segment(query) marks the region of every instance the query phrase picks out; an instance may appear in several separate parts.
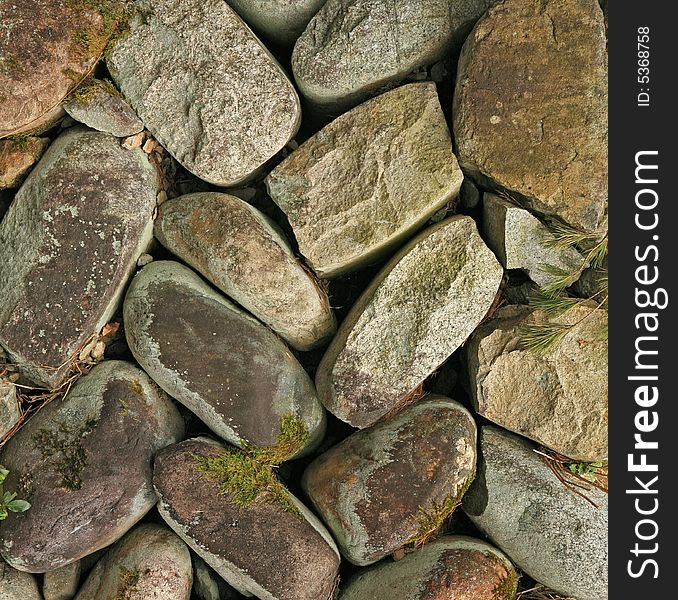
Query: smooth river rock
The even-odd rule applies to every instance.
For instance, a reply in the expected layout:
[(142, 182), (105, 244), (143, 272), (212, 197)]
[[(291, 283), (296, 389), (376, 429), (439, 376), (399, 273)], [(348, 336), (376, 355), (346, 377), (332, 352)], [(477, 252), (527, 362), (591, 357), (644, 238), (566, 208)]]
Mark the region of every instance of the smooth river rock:
[(607, 195), (607, 43), (602, 11), (597, 0), (505, 0), (489, 10), (468, 37), (460, 56), (453, 110), (455, 139), (462, 167), (486, 185), (504, 188), (516, 194), (532, 209), (547, 216), (556, 216), (573, 226), (590, 232), (605, 226)]
[(18, 569), (35, 573), (50, 571), (75, 561), (116, 541), (152, 508), (156, 501), (151, 484), (153, 456), (158, 449), (181, 440), (183, 433), (183, 421), (169, 398), (159, 391), (139, 368), (122, 361), (104, 361), (77, 382), (64, 400), (53, 401), (41, 409), (0, 451), (0, 461), (10, 472), (4, 486), (32, 504), (30, 510), (9, 517), (0, 527), (0, 553), (9, 564)]
[(107, 62), (115, 82), (153, 136), (188, 170), (205, 181), (221, 186), (231, 186), (245, 180), (286, 145), (295, 135), (302, 117), (297, 93), (280, 66), (233, 10), (222, 0), (137, 0), (142, 15), (133, 20), (130, 33), (116, 44)]
[(287, 216), (299, 245), (300, 252), (320, 277), (333, 277), (354, 270), (379, 257), (408, 238), (437, 211), (458, 194), (463, 176), (453, 152), (450, 136), (434, 85), (430, 82), (405, 85), (375, 98), (339, 117), (302, 145), (271, 172), (266, 180), (270, 196)]
[(44, 600), (71, 600), (77, 592), (79, 587), (82, 570), (82, 560), (78, 560), (54, 570), (46, 572), (43, 577), (43, 584), (42, 588)]
[(196, 554), (192, 552), (191, 557), (193, 568), (193, 592), (198, 600), (241, 600), (242, 596), (233, 588), (220, 576), (201, 558)]
[(319, 397), (327, 409), (340, 419), (360, 428), (367, 427), (397, 407), (467, 339), (487, 313), (498, 291), (504, 270), (479, 236), (473, 218), (455, 215), (427, 229), (400, 250), (378, 274), (356, 302), (344, 320), (318, 367), (316, 382)]
[[(302, 486), (316, 510), (333, 534), (343, 556), (355, 565), (366, 565), (376, 562), (421, 535), (419, 520), (421, 510), (434, 515), (444, 504), (457, 505), (475, 474), (476, 454), (476, 426), (472, 416), (461, 404), (441, 396), (429, 396), (390, 419), (365, 430), (355, 433), (313, 461), (303, 475)], [(440, 526), (449, 510), (439, 517)]]
[(326, 293), (295, 257), (283, 233), (268, 217), (247, 203), (234, 196), (212, 192), (204, 192), (178, 197), (162, 204), (155, 225), (155, 237), (169, 250), (199, 272), (214, 285), (271, 328), (296, 349), (309, 350), (323, 342), (335, 332), (336, 324)]
[(219, 436), (235, 445), (242, 445), (244, 441), (259, 446), (274, 446), (277, 442), (283, 416), (290, 414), (302, 421), (308, 432), (307, 442), (294, 456), (309, 452), (322, 438), (325, 427), (325, 415), (310, 378), (282, 341), (271, 331), (211, 288), (190, 269), (174, 261), (153, 261), (135, 276), (126, 295), (123, 312), (127, 342), (134, 356), (146, 371), (165, 391), (192, 411)]
[(54, 387), (61, 383), (70, 366), (68, 362), (112, 317), (137, 259), (152, 239), (152, 218), (158, 187), (158, 175), (141, 149), (130, 151), (122, 149), (118, 139), (110, 135), (76, 127), (60, 135), (52, 144), (21, 187), (0, 225), (0, 255), (4, 260), (0, 272), (0, 342), (25, 377), (38, 384)]
[(292, 514), (276, 503), (257, 502), (244, 507), (237, 506), (228, 494), (220, 493), (219, 484), (199, 471), (196, 457), (215, 457), (224, 452), (224, 447), (201, 437), (164, 449), (155, 460), (154, 485), (159, 498), (159, 510), (161, 515), (178, 535), (220, 575), (240, 592), (265, 600), (317, 600), (330, 598), (338, 575), (339, 554), (330, 536), (318, 519), (290, 493), (289, 498), (299, 512)]
[[(551, 317), (527, 307), (514, 305), (500, 308), (490, 321), (478, 328), (467, 345), (468, 367), (472, 400), (477, 413), (505, 428), (530, 438), (576, 461), (602, 461), (608, 457), (608, 373), (607, 311), (588, 306), (575, 307), (559, 317)], [(525, 348), (524, 331), (528, 326), (573, 325), (563, 339), (543, 353)]]
[(45, 151), (51, 141), (47, 138), (33, 137), (28, 137), (24, 139), (10, 139), (0, 140), (0, 190), (18, 187), (28, 173)]
[(38, 587), (35, 577), (29, 573), (22, 572), (13, 568), (0, 559), (0, 600), (43, 600)]
[(579, 600), (607, 600), (608, 558), (607, 532), (608, 528), (607, 494), (596, 489), (583, 492), (596, 506), (564, 486), (556, 477), (540, 455), (533, 451), (533, 443), (491, 425), (481, 429), (478, 475), (463, 500), (463, 509), (474, 523), (525, 572), (537, 581), (567, 597), (573, 596)]

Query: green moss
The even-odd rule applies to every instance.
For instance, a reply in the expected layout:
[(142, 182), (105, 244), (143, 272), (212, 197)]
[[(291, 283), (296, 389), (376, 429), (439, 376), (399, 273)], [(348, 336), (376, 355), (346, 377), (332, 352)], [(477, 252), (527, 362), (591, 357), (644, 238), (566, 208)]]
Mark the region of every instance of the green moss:
[(606, 462), (571, 462), (569, 463), (564, 463), (564, 465), (570, 472), (579, 476), (589, 481), (594, 482), (596, 481), (598, 476), (601, 471), (607, 468)]
[(142, 385), (138, 380), (134, 380), (131, 384), (131, 388), (134, 393), (140, 396), (142, 396), (144, 392), (144, 389)]
[(137, 589), (140, 577), (139, 571), (135, 569), (129, 569), (121, 565), (120, 572), (120, 578), (116, 595), (113, 600), (132, 600)]
[(88, 78), (83, 81), (75, 88), (69, 94), (66, 101), (73, 101), (86, 106), (90, 104), (95, 97), (102, 93), (119, 96), (120, 94), (116, 87), (111, 81), (106, 79), (100, 80), (92, 78)]
[(513, 567), (508, 565), (500, 558), (495, 554), (491, 552), (485, 552), (485, 557), (497, 567), (507, 573), (495, 586), (492, 592), (491, 600), (514, 600), (517, 592), (519, 576)]
[(130, 22), (136, 12), (133, 0), (67, 0), (69, 5), (76, 10), (90, 10), (99, 13), (102, 18), (102, 27), (99, 31), (79, 30), (72, 35), (73, 49), (76, 54), (80, 52), (88, 55), (109, 54), (115, 44), (128, 33)]

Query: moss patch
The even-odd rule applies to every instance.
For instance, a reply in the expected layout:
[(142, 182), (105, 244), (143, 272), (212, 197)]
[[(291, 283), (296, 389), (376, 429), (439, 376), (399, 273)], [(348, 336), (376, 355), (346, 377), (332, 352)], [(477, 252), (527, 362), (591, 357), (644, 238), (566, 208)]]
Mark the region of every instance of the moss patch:
[(518, 576), (514, 568), (510, 567), (495, 554), (491, 552), (486, 552), (485, 555), (488, 560), (494, 564), (498, 577), (501, 572), (506, 572), (505, 577), (500, 577), (500, 581), (495, 586), (492, 592), (491, 600), (514, 600), (517, 592), (518, 584)]
[(78, 85), (75, 89), (71, 91), (66, 100), (75, 102), (84, 106), (89, 105), (95, 97), (102, 93), (115, 96), (120, 96), (120, 93), (112, 82), (106, 79), (100, 80), (92, 78), (88, 78)]
[(129, 569), (124, 566), (120, 568), (120, 578), (116, 595), (113, 600), (131, 600), (136, 592), (140, 577), (139, 571), (135, 569)]
[(72, 52), (77, 56), (96, 56), (103, 53), (108, 54), (117, 41), (126, 35), (129, 30), (130, 22), (136, 12), (133, 0), (67, 0), (70, 7), (76, 10), (90, 10), (102, 15), (102, 27), (99, 31), (85, 30), (78, 30), (72, 34)]

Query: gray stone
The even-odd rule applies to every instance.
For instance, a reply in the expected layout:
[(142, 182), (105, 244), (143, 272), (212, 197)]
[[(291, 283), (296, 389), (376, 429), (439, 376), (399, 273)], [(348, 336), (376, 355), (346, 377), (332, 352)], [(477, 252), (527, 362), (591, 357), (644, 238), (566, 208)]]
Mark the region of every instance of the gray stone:
[(278, 43), (285, 45), (292, 45), (301, 34), (312, 17), (327, 0), (227, 0), (230, 5), (237, 11), (242, 18), (256, 30)]
[(206, 192), (182, 196), (164, 203), (160, 208), (155, 227), (155, 235), (165, 247), (198, 271), (213, 284), (270, 327), (297, 350), (309, 350), (322, 343), (336, 331), (336, 324), (326, 293), (298, 261), (281, 231), (268, 217), (237, 197), (220, 193)]
[(57, 387), (70, 368), (69, 362), (82, 346), (110, 320), (138, 257), (152, 238), (152, 216), (158, 184), (157, 173), (141, 150), (127, 151), (121, 148), (118, 139), (110, 135), (81, 128), (73, 128), (60, 135), (52, 144), (21, 187), (0, 225), (0, 255), (4, 260), (0, 278), (0, 341), (26, 378), (49, 387)]
[(247, 179), (294, 137), (300, 123), (301, 113), (297, 94), (281, 67), (230, 7), (222, 0), (138, 0), (142, 14), (133, 20), (130, 33), (116, 44), (107, 61), (114, 80), (153, 136), (189, 171), (208, 182), (222, 186), (231, 186)]
[(468, 178), (464, 178), (460, 191), (460, 205), (466, 209), (471, 209), (476, 207), (480, 201), (480, 192), (474, 183)]
[(607, 46), (602, 12), (596, 0), (506, 0), (490, 9), (468, 37), (460, 56), (453, 110), (455, 139), (462, 167), (487, 187), (500, 187), (509, 190), (536, 212), (556, 216), (573, 226), (590, 232), (605, 227), (607, 195)]
[(131, 600), (135, 599), (172, 600), (189, 600), (193, 581), (192, 574), (191, 556), (185, 543), (166, 527), (148, 523), (134, 528), (115, 544), (96, 565), (78, 593), (75, 600)]
[(485, 193), (483, 199), (483, 227), (484, 239), (506, 269), (522, 269), (533, 281), (542, 286), (552, 282), (556, 277), (549, 268), (569, 273), (578, 272), (585, 258), (571, 246), (558, 246), (554, 235), (543, 223), (528, 211), (496, 195)]
[(154, 485), (159, 498), (158, 511), (176, 533), (221, 576), (240, 592), (265, 600), (317, 600), (330, 598), (337, 579), (340, 558), (334, 542), (319, 520), (289, 492), (284, 492), (288, 508), (274, 500), (266, 502), (266, 489), (262, 493), (264, 498), (243, 506), (237, 505), (229, 494), (220, 493), (220, 484), (199, 471), (198, 458), (217, 458), (227, 450), (214, 442), (202, 438), (187, 441), (168, 448), (159, 453), (155, 460)]
[[(468, 367), (472, 400), (477, 413), (505, 428), (530, 438), (575, 460), (598, 461), (606, 459), (608, 452), (608, 372), (607, 312), (593, 306), (576, 306), (557, 318), (524, 306), (509, 306), (499, 309), (492, 320), (478, 328), (467, 344)], [(572, 326), (563, 338), (546, 351), (538, 352), (525, 348), (524, 331), (528, 326)]]
[(29, 137), (22, 140), (10, 139), (0, 140), (0, 190), (18, 187), (34, 165), (42, 155), (51, 141), (47, 138)]
[(7, 443), (0, 452), (0, 462), (10, 471), (5, 486), (33, 505), (27, 512), (9, 516), (0, 529), (0, 553), (11, 566), (29, 572), (45, 572), (60, 568), (116, 541), (156, 503), (151, 484), (151, 462), (156, 450), (183, 438), (183, 421), (170, 399), (157, 389), (143, 372), (131, 364), (119, 361), (104, 361), (77, 382), (64, 400), (53, 401), (42, 408)]
[(283, 417), (288, 414), (303, 422), (309, 437), (295, 456), (308, 452), (320, 442), (325, 428), (325, 415), (309, 377), (282, 341), (270, 330), (216, 292), (187, 267), (173, 261), (154, 261), (142, 269), (133, 280), (125, 299), (123, 312), (128, 345), (138, 362), (163, 389), (193, 412), (218, 435), (233, 444), (240, 445), (245, 441), (258, 446), (273, 446), (277, 443)]
[(237, 592), (204, 561), (194, 552), (191, 556), (193, 567), (193, 591), (199, 600), (237, 600), (243, 597)]
[(74, 597), (78, 590), (82, 568), (82, 564), (80, 560), (59, 568), (55, 570), (46, 572), (43, 579), (43, 594), (44, 600), (70, 600)]
[(16, 391), (16, 387), (12, 383), (4, 381), (0, 378), (0, 440), (2, 440), (14, 427), (19, 421), (21, 417), (20, 403)]
[(314, 104), (328, 111), (343, 110), (385, 87), (402, 81), (417, 68), (432, 64), (456, 52), (476, 20), (485, 12), (493, 0), (397, 0), (391, 3), (380, 0), (328, 0), (313, 18), (295, 46), (292, 58), (292, 67), (299, 89)]
[(0, 559), (0, 600), (42, 600), (35, 577), (31, 574), (16, 570)]
[(437, 211), (458, 194), (463, 177), (453, 153), (451, 139), (433, 83), (408, 84), (375, 98), (339, 117), (302, 145), (271, 172), (266, 181), (270, 196), (286, 214), (299, 244), (299, 249), (315, 272), (322, 277), (333, 277), (355, 269), (378, 258), (407, 239)]
[(316, 382), (319, 397), (327, 409), (341, 419), (356, 427), (367, 427), (397, 407), (468, 338), (492, 305), (503, 276), (503, 270), (478, 234), (475, 223), (469, 216), (454, 216), (424, 231), (397, 253), (378, 274), (356, 302), (344, 320), (318, 367)]
[(608, 600), (607, 494), (596, 489), (584, 492), (597, 507), (564, 486), (526, 440), (495, 427), (489, 426), (481, 429), (478, 475), (463, 500), (463, 508), (474, 523), (524, 571), (534, 579), (561, 594), (583, 600)]
[(66, 112), (74, 119), (96, 130), (112, 134), (117, 137), (126, 137), (134, 135), (142, 131), (144, 127), (143, 123), (113, 85), (106, 81), (90, 80), (82, 84), (70, 98), (63, 105)]
[(419, 522), (422, 510), (430, 514), (439, 527), (459, 502), (475, 474), (476, 452), (476, 425), (470, 413), (460, 404), (442, 396), (431, 396), (398, 413), (395, 417), (373, 427), (353, 434), (317, 458), (304, 472), (302, 486), (316, 510), (333, 534), (343, 556), (355, 565), (368, 565), (380, 560), (397, 549), (430, 533)]
[(359, 571), (344, 588), (339, 600), (428, 600), (432, 599), (477, 600), (514, 600), (518, 579), (515, 569), (508, 558), (499, 550), (480, 540), (462, 536), (444, 536), (409, 553), (399, 562), (384, 561), (373, 567)]

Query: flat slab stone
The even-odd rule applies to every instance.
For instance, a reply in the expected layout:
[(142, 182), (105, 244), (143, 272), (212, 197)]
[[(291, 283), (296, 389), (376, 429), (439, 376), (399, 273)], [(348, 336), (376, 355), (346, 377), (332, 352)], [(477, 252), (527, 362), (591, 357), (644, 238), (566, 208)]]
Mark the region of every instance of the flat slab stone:
[(0, 190), (18, 187), (33, 166), (43, 154), (50, 142), (48, 138), (29, 137), (21, 140), (12, 139), (0, 140)]
[(607, 195), (607, 42), (602, 11), (597, 0), (507, 0), (491, 8), (468, 37), (459, 60), (453, 112), (455, 138), (462, 167), (487, 186), (504, 188), (518, 194), (530, 208), (544, 215), (555, 216), (575, 227), (589, 232), (605, 227)]
[(141, 149), (128, 151), (121, 148), (117, 137), (81, 128), (71, 128), (55, 140), (21, 187), (0, 225), (0, 254), (3, 258), (3, 267), (0, 271), (0, 342), (28, 380), (50, 387), (58, 386), (69, 369), (68, 361), (112, 316), (137, 259), (152, 239), (152, 218), (158, 187), (158, 175)]
[(156, 501), (151, 485), (152, 458), (157, 450), (183, 438), (184, 422), (169, 398), (157, 389), (139, 368), (123, 361), (104, 361), (78, 380), (64, 400), (51, 402), (34, 415), (7, 443), (0, 452), (0, 462), (10, 471), (5, 486), (32, 504), (25, 513), (9, 516), (0, 529), (0, 554), (10, 565), (23, 571), (38, 573), (57, 569), (111, 544), (123, 535), (153, 507)]
[(244, 181), (286, 145), (296, 134), (301, 116), (299, 100), (295, 90), (282, 69), (251, 31), (223, 0), (139, 0), (138, 4), (143, 15), (132, 20), (130, 33), (116, 44), (106, 63), (119, 88), (153, 136), (188, 170), (205, 181), (222, 186), (230, 186)]
[(270, 196), (287, 216), (299, 245), (299, 250), (320, 277), (335, 277), (375, 260), (413, 234), (439, 209), (458, 194), (463, 178), (452, 149), (450, 136), (433, 83), (417, 83), (403, 86), (379, 96), (342, 115), (304, 143), (270, 173), (266, 180)]
[(368, 427), (401, 404), (414, 389), (446, 360), (469, 336), (487, 313), (496, 295), (503, 276), (503, 269), (479, 236), (473, 218), (455, 215), (424, 231), (397, 253), (378, 274), (356, 302), (340, 326), (317, 369), (316, 384), (321, 403), (336, 416), (356, 427)]
[(309, 350), (322, 343), (336, 331), (336, 324), (326, 293), (298, 261), (280, 229), (264, 214), (237, 197), (220, 193), (204, 192), (179, 197), (161, 204), (155, 226), (155, 237), (168, 249), (200, 273), (222, 291), (270, 327), (297, 350)]

